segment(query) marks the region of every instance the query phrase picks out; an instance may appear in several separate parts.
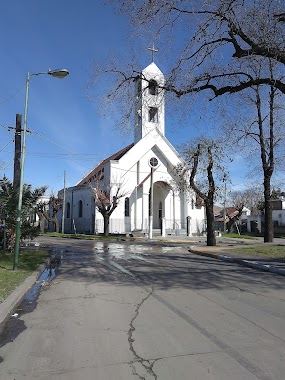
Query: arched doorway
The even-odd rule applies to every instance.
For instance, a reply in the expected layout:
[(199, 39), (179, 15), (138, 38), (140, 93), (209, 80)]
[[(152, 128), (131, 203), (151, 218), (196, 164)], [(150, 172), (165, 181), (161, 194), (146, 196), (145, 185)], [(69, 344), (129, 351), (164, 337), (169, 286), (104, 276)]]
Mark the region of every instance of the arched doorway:
[[(166, 182), (160, 181), (158, 181), (153, 184), (153, 229), (161, 229), (162, 225), (162, 218), (166, 216), (165, 215), (166, 199), (170, 193), (171, 187)], [(150, 206), (150, 201), (149, 203), (149, 208)]]

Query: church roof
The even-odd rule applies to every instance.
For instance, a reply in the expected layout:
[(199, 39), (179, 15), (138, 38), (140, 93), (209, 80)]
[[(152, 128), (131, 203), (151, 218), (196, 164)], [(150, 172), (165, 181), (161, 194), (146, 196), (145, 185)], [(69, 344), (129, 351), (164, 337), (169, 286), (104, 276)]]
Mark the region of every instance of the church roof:
[(118, 160), (126, 154), (134, 145), (134, 142), (126, 147), (115, 153), (107, 158), (103, 160), (85, 176), (75, 185), (79, 186), (87, 184), (95, 180), (96, 179), (100, 179), (98, 178), (102, 173), (102, 169), (104, 168), (105, 164), (112, 160)]

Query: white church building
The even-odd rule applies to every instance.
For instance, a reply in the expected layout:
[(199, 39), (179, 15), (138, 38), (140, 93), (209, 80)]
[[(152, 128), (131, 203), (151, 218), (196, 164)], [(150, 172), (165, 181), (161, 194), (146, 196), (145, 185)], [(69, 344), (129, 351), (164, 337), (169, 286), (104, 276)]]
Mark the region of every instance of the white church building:
[[(180, 192), (176, 185), (175, 168), (179, 163), (183, 164), (183, 160), (165, 136), (165, 109), (164, 92), (161, 87), (164, 83), (164, 75), (153, 61), (138, 77), (135, 84), (135, 117), (134, 142), (102, 161), (74, 186), (65, 190), (64, 225), (64, 233), (77, 233), (98, 234), (103, 232), (103, 217), (97, 209), (93, 191), (91, 187), (100, 184), (101, 188), (112, 188), (114, 192), (120, 186), (125, 195), (120, 201), (110, 218), (109, 233), (132, 234), (139, 231), (149, 237), (154, 232), (164, 235), (179, 234), (197, 235), (205, 231), (205, 211), (203, 206), (197, 204), (195, 192), (186, 193)], [(62, 226), (62, 209), (58, 213), (59, 222)], [(58, 195), (62, 200), (64, 191), (61, 190)]]

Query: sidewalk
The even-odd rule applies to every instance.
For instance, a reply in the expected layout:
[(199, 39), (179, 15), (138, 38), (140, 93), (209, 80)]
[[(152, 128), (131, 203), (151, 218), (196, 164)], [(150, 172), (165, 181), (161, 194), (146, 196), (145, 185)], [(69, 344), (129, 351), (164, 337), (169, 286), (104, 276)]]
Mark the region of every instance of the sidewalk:
[[(261, 258), (253, 257), (249, 256), (243, 257), (235, 253), (234, 248), (229, 249), (229, 245), (218, 245), (214, 247), (200, 246), (191, 246), (189, 251), (194, 254), (202, 256), (210, 257), (216, 259), (227, 262), (235, 263), (243, 266), (252, 268), (285, 276), (285, 261), (279, 260), (281, 259)], [(244, 247), (244, 245), (240, 245), (236, 244), (235, 247)], [(285, 242), (281, 245), (284, 245), (284, 252), (285, 250)], [(252, 242), (250, 245), (254, 245)], [(254, 244), (258, 246), (258, 243)]]

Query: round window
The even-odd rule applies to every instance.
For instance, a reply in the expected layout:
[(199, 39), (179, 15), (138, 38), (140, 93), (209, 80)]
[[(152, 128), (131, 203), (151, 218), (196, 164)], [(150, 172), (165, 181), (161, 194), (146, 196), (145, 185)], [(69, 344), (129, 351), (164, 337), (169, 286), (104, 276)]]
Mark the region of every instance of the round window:
[(154, 168), (155, 167), (158, 165), (158, 161), (157, 158), (153, 157), (149, 160), (149, 162), (150, 166)]

